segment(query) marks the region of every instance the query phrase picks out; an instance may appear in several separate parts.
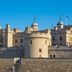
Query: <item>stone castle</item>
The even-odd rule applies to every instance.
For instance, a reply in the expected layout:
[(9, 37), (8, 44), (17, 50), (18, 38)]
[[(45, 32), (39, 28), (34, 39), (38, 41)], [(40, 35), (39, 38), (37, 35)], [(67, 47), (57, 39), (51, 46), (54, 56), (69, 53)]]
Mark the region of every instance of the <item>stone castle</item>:
[(26, 27), (24, 31), (25, 32), (22, 32), (18, 29), (17, 28), (11, 29), (9, 24), (6, 25), (6, 29), (2, 29), (0, 25), (0, 48), (8, 48), (6, 49), (19, 48), (17, 49), (23, 48), (24, 50), (24, 56), (30, 58), (72, 58), (72, 26), (70, 25), (64, 25), (64, 23), (60, 21), (58, 21), (57, 25), (52, 29), (38, 30), (38, 25), (36, 21), (34, 19), (34, 21), (30, 27)]

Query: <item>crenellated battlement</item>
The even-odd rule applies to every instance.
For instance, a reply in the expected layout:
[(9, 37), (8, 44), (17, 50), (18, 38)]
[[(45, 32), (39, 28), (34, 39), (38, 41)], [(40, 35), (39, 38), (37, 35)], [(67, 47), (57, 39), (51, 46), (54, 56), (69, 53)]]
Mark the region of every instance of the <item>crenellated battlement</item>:
[(30, 37), (33, 38), (31, 37), (35, 38), (33, 37), (37, 38), (39, 37), (42, 38), (48, 38), (48, 33), (40, 32), (33, 32), (31, 33), (30, 33), (25, 36), (26, 38)]

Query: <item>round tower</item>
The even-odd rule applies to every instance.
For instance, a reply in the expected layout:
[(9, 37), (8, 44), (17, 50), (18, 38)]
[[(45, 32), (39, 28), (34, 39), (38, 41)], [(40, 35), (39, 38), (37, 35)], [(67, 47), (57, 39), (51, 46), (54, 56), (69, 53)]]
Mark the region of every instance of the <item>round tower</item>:
[(48, 58), (48, 34), (47, 33), (35, 32), (33, 33), (31, 33), (28, 38), (29, 38), (29, 42), (30, 52), (30, 57), (33, 58)]

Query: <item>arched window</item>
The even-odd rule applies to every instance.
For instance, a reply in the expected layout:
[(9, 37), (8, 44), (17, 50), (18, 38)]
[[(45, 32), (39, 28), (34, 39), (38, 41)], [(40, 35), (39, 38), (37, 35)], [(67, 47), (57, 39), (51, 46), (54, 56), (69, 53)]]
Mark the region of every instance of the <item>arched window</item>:
[(52, 55), (50, 55), (50, 58), (52, 58)]
[(55, 58), (55, 53), (53, 56), (51, 53), (50, 58)]
[(55, 55), (53, 55), (53, 58), (55, 58)]

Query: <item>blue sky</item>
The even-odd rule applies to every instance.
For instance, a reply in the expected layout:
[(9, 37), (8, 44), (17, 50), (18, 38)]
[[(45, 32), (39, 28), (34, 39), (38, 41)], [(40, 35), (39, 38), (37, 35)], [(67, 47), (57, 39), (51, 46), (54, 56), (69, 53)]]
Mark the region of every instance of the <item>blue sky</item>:
[[(72, 24), (72, 0), (0, 0), (0, 26), (1, 24), (2, 28), (6, 28), (5, 27), (6, 24), (10, 24), (11, 25), (11, 29), (12, 28), (16, 27), (22, 30), (24, 30), (26, 26), (30, 26), (32, 24), (34, 16), (36, 16), (39, 28), (40, 29), (50, 28), (55, 25), (56, 25), (57, 22), (60, 15), (64, 16), (62, 17), (67, 16), (69, 16), (68, 24)], [(61, 19), (64, 21), (65, 24), (65, 18)]]

